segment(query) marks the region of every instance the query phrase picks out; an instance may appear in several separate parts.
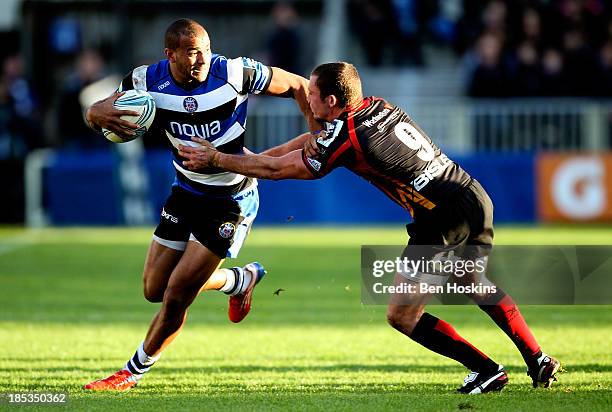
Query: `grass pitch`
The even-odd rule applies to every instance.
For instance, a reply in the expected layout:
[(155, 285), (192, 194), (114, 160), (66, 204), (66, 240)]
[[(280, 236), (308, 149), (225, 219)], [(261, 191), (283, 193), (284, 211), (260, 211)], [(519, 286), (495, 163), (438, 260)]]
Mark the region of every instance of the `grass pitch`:
[[(323, 228), (255, 229), (236, 263), (261, 260), (270, 272), (256, 290), (253, 312), (238, 326), (227, 321), (227, 298), (216, 291), (204, 293), (193, 304), (184, 330), (138, 387), (127, 393), (88, 393), (80, 389), (85, 382), (106, 376), (122, 366), (141, 341), (158, 305), (145, 302), (141, 290), (142, 264), (151, 233), (150, 229), (49, 229), (38, 231), (0, 228), (0, 392), (68, 392), (68, 405), (37, 407), (77, 410), (382, 410), (512, 410), (612, 410), (612, 313), (609, 306), (533, 306), (521, 308), (544, 350), (563, 361), (567, 370), (550, 390), (532, 389), (519, 353), (508, 339), (478, 307), (429, 307), (434, 314), (452, 323), (459, 332), (508, 369), (511, 381), (502, 393), (465, 397), (454, 392), (468, 371), (459, 364), (423, 349), (385, 324), (385, 307), (360, 305), (359, 244), (404, 244), (405, 235), (400, 224), (393, 228), (369, 228), (349, 229)], [(539, 228), (499, 227), (496, 238), (499, 244), (609, 244), (611, 229), (559, 227)], [(13, 410), (2, 395), (0, 409)]]

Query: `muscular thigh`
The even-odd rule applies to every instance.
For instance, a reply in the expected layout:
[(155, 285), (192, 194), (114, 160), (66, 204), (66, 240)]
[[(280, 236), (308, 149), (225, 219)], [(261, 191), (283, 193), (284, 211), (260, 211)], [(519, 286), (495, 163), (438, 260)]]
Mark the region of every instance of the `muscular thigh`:
[(152, 241), (147, 254), (143, 273), (144, 293), (147, 300), (154, 302), (161, 302), (171, 274), (181, 258), (187, 245), (191, 233), (189, 209), (193, 203), (189, 194), (177, 187), (173, 187), (161, 211), (158, 225), (154, 233)]

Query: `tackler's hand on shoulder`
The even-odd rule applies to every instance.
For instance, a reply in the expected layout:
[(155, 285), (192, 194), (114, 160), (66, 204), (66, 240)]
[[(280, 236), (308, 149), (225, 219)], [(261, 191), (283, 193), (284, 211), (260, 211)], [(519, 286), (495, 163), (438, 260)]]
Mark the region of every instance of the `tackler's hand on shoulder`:
[(110, 96), (93, 104), (88, 109), (86, 113), (86, 121), (92, 129), (99, 131), (103, 128), (109, 130), (122, 137), (129, 137), (135, 135), (135, 130), (141, 128), (138, 124), (122, 119), (121, 116), (128, 115), (139, 116), (140, 113), (130, 110), (121, 110), (116, 108), (114, 104), (118, 97), (122, 96), (126, 92), (115, 92)]
[(179, 148), (178, 154), (187, 160), (182, 162), (184, 167), (191, 171), (195, 171), (199, 169), (216, 166), (215, 160), (219, 153), (213, 145), (209, 142), (207, 140), (196, 137), (192, 137), (193, 141), (199, 144), (199, 146), (192, 146), (180, 145)]

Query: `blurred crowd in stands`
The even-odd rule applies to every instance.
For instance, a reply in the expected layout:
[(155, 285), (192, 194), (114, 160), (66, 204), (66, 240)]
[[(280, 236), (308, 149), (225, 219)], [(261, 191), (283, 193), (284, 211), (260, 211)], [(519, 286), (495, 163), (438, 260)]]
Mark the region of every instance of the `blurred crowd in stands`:
[[(112, 73), (108, 63), (113, 57), (108, 54), (108, 44), (99, 49), (80, 47), (80, 33), (59, 36), (67, 39), (77, 37), (68, 42), (69, 47), (57, 47), (58, 61), (62, 62), (61, 79), (55, 86), (45, 106), (38, 97), (31, 79), (27, 79), (23, 58), (19, 51), (19, 32), (10, 32), (0, 39), (17, 46), (9, 53), (0, 54), (0, 160), (23, 159), (28, 152), (39, 147), (60, 147), (66, 149), (88, 149), (109, 147), (106, 141), (86, 126), (82, 120), (84, 111), (84, 90), (90, 85), (113, 78), (117, 85), (125, 73)], [(304, 74), (307, 63), (302, 60), (302, 36), (299, 16), (291, 2), (280, 1), (273, 6), (269, 15), (270, 27), (263, 36), (261, 50), (254, 50), (251, 55), (271, 65), (281, 67), (292, 72)], [(160, 141), (147, 141), (147, 145), (162, 146)], [(149, 65), (152, 61), (136, 63)]]
[[(345, 0), (348, 29), (348, 55), (361, 67), (395, 67), (400, 69), (463, 68), (465, 96), (484, 98), (539, 96), (612, 98), (612, 0)], [(47, 35), (30, 37), (40, 40), (35, 49), (38, 63), (26, 61), (19, 43), (24, 36), (16, 30), (0, 32), (3, 48), (0, 52), (0, 178), (9, 189), (0, 212), (6, 221), (21, 221), (23, 217), (23, 164), (27, 154), (36, 148), (53, 147), (68, 149), (111, 148), (107, 142), (88, 128), (82, 120), (83, 110), (87, 103), (83, 92), (102, 82), (115, 85), (128, 69), (117, 67), (130, 59), (116, 56), (122, 45), (98, 44), (96, 50), (83, 40), (87, 28), (80, 19), (51, 16)], [(261, 46), (249, 55), (268, 64), (307, 76), (315, 61), (305, 56), (321, 43), (305, 33), (304, 13), (300, 16), (299, 0), (281, 0), (259, 17), (267, 29), (259, 33)], [(164, 143), (146, 140), (145, 145), (160, 145)], [(310, 22), (324, 20), (310, 14)], [(496, 120), (484, 115), (486, 121)]]
[(430, 43), (453, 49), (462, 60), (466, 74), (466, 94), (473, 97), (542, 96), (612, 96), (612, 2), (604, 0), (349, 0), (350, 27), (361, 43), (367, 62), (374, 66), (393, 64), (400, 65), (424, 66), (428, 63), (423, 56), (423, 44)]
[(19, 54), (15, 53), (4, 57), (1, 65), (0, 82), (0, 159), (17, 158), (24, 156), (30, 150), (40, 146), (44, 143), (41, 125), (41, 113), (37, 97), (28, 81), (24, 75), (24, 62)]
[[(423, 68), (437, 63), (426, 58), (425, 47), (433, 47), (453, 56), (465, 71), (465, 95), (475, 97), (537, 96), (583, 96), (612, 97), (612, 1), (602, 0), (346, 0), (348, 25), (357, 44), (362, 46), (363, 66), (394, 66), (404, 68)], [(106, 142), (90, 131), (80, 119), (83, 111), (81, 93), (85, 87), (106, 77), (109, 73), (107, 62), (111, 55), (82, 46), (61, 57), (64, 64), (62, 80), (56, 83), (51, 98), (39, 99), (30, 78), (26, 77), (25, 65), (18, 48), (0, 55), (0, 159), (22, 158), (34, 148), (49, 146), (75, 148), (104, 147)], [(270, 10), (268, 30), (262, 37), (262, 49), (253, 51), (253, 56), (290, 71), (307, 74), (312, 64), (304, 61), (302, 52), (306, 41), (300, 28), (300, 17), (291, 1), (281, 1)]]
[(466, 54), (466, 63), (470, 69), (471, 77), (468, 87), (468, 94), (475, 97), (530, 96), (612, 96), (612, 3), (601, 0), (566, 0), (545, 2), (507, 1), (496, 0), (488, 2), (482, 10), (466, 10), (463, 20), (464, 24), (459, 40), (472, 49)]

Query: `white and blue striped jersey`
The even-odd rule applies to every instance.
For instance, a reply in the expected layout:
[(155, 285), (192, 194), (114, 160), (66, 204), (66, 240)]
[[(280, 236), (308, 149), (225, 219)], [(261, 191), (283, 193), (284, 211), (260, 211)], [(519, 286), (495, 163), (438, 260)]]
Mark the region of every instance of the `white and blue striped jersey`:
[(212, 54), (209, 74), (206, 80), (189, 90), (182, 88), (172, 77), (168, 60), (163, 60), (155, 64), (137, 67), (123, 79), (119, 90), (137, 89), (149, 92), (154, 98), (156, 105), (156, 116), (152, 129), (152, 133), (160, 133), (170, 142), (173, 155), (173, 164), (176, 171), (175, 184), (195, 193), (228, 194), (235, 194), (252, 185), (255, 181), (242, 175), (224, 171), (216, 168), (206, 168), (195, 171), (191, 171), (182, 167), (182, 159), (178, 154), (178, 144), (198, 146), (190, 139), (195, 136), (208, 140), (221, 152), (233, 154), (242, 154), (246, 124), (248, 95), (263, 93), (269, 85), (272, 77), (272, 69), (255, 60), (244, 57), (229, 59), (220, 55)]

